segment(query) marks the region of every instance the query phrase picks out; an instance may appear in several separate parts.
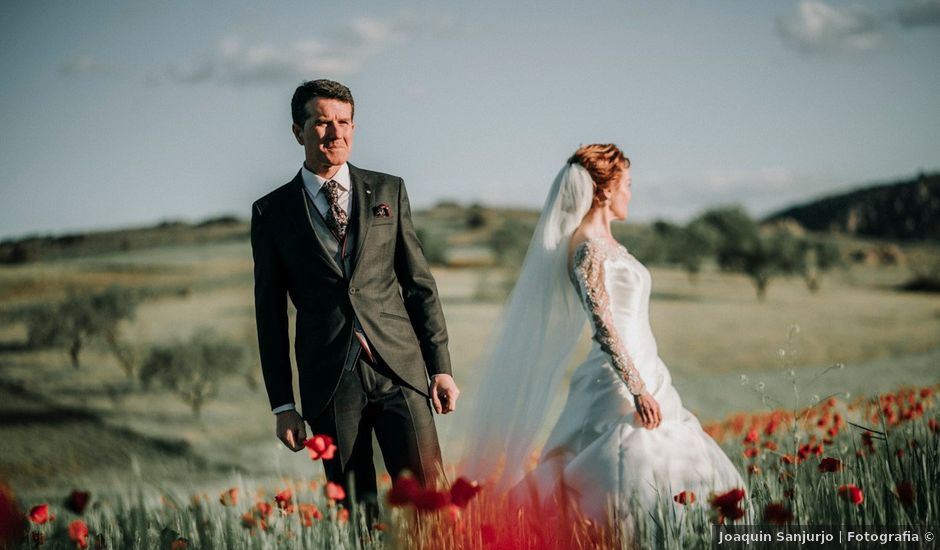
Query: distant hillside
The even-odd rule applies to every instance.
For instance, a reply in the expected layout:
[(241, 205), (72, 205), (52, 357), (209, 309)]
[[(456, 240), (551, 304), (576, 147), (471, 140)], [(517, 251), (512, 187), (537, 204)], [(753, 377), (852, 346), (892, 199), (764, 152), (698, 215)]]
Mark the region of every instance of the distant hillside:
[[(928, 174), (911, 180), (871, 187), (788, 208), (768, 217), (765, 221), (793, 220), (806, 229), (822, 232), (835, 231), (854, 236), (892, 240), (940, 240), (940, 174)], [(249, 222), (234, 216), (222, 216), (197, 223), (167, 222), (147, 227), (127, 228), (60, 235), (39, 235), (0, 241), (0, 264), (15, 264), (86, 256), (162, 246), (248, 239)], [(432, 207), (414, 211), (415, 225), (424, 237), (448, 248), (448, 261), (471, 263), (488, 260), (489, 249), (494, 233), (510, 222), (531, 228), (537, 222), (538, 210), (491, 207), (477, 204), (463, 205), (448, 200)], [(631, 223), (617, 227), (618, 235), (638, 246), (649, 226)]]
[(911, 180), (873, 186), (842, 194), (831, 196), (798, 206), (791, 207), (768, 216), (765, 221), (792, 219), (807, 229), (815, 231), (833, 231), (851, 235), (893, 240), (917, 240), (940, 239), (940, 174), (922, 174)]
[(247, 223), (231, 215), (207, 220), (196, 224), (181, 222), (164, 222), (153, 226), (96, 231), (55, 236), (46, 235), (25, 237), (20, 239), (0, 241), (0, 264), (16, 264), (36, 261), (51, 260), (181, 244), (198, 243), (247, 238), (249, 229)]

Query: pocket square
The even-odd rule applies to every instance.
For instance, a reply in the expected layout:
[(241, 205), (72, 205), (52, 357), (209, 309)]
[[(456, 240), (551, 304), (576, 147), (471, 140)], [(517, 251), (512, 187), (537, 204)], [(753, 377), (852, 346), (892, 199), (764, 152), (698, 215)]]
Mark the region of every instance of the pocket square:
[(387, 203), (382, 203), (372, 208), (373, 214), (375, 218), (383, 218), (391, 216), (391, 206)]

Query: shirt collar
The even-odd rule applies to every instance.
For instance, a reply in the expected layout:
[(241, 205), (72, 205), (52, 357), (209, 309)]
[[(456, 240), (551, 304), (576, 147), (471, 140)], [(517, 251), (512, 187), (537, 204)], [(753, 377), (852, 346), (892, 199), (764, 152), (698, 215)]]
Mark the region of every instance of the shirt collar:
[[(301, 172), (304, 184), (311, 196), (315, 196), (321, 188), (328, 180), (310, 171), (304, 162)], [(331, 179), (337, 183), (341, 189), (341, 193), (350, 191), (351, 185), (349, 168), (347, 163), (343, 163), (336, 174)]]

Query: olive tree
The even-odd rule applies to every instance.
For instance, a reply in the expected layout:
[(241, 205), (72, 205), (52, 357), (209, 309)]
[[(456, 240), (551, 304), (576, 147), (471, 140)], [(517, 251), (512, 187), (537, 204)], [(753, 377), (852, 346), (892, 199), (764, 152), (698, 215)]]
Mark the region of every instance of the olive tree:
[(224, 379), (232, 375), (243, 374), (245, 366), (244, 359), (244, 350), (239, 346), (219, 336), (209, 329), (200, 329), (187, 339), (153, 346), (140, 367), (140, 381), (146, 390), (155, 382), (174, 393), (191, 408), (193, 415), (198, 418), (205, 403), (218, 394), (219, 388)]
[(804, 281), (811, 292), (815, 293), (819, 291), (821, 274), (842, 264), (842, 258), (838, 247), (835, 243), (825, 240), (807, 240), (802, 243), (802, 251), (804, 258), (802, 273)]
[(705, 259), (714, 254), (715, 232), (706, 224), (697, 219), (685, 226), (681, 226), (662, 221), (653, 222), (653, 230), (658, 250), (657, 259), (664, 262), (681, 266), (687, 273), (691, 282), (695, 282)]
[(113, 285), (107, 289), (97, 292), (84, 288), (72, 287), (67, 290), (65, 299), (60, 302), (32, 307), (22, 312), (22, 318), (27, 327), (29, 346), (34, 347), (66, 347), (73, 367), (80, 368), (80, 354), (90, 340), (97, 337), (103, 339), (128, 375), (132, 376), (135, 363), (133, 352), (119, 339), (119, 325), (121, 321), (133, 319), (139, 300), (132, 290), (117, 285)]
[(764, 300), (769, 283), (772, 277), (802, 272), (804, 255), (801, 248), (801, 240), (787, 232), (778, 232), (768, 235), (763, 234), (758, 224), (738, 207), (709, 210), (696, 221), (712, 229), (718, 237), (715, 247), (716, 259), (720, 269), (742, 273), (749, 277), (754, 285), (759, 300)]

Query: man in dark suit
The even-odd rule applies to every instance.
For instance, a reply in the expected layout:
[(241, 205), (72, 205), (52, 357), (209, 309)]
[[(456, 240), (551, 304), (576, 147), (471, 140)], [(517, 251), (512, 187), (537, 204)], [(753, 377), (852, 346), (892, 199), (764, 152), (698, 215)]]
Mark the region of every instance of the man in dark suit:
[[(374, 430), (388, 471), (394, 477), (407, 469), (426, 485), (437, 480), (441, 467), (441, 456), (431, 406), (441, 415), (454, 411), (459, 391), (452, 377), (446, 328), (435, 284), (414, 231), (406, 189), (401, 178), (348, 165), (355, 126), (353, 97), (347, 87), (329, 80), (315, 80), (298, 86), (292, 100), (293, 134), (305, 151), (305, 162), (293, 180), (253, 202), (250, 236), (254, 261), (256, 318), (262, 371), (279, 439), (294, 452), (304, 448), (306, 420), (314, 434), (329, 434), (338, 445), (335, 458), (323, 462), (329, 480), (347, 487), (351, 478), (357, 498), (373, 516), (378, 504), (371, 435)], [(303, 417), (295, 410), (289, 347), (287, 296), (297, 309), (294, 347)]]

